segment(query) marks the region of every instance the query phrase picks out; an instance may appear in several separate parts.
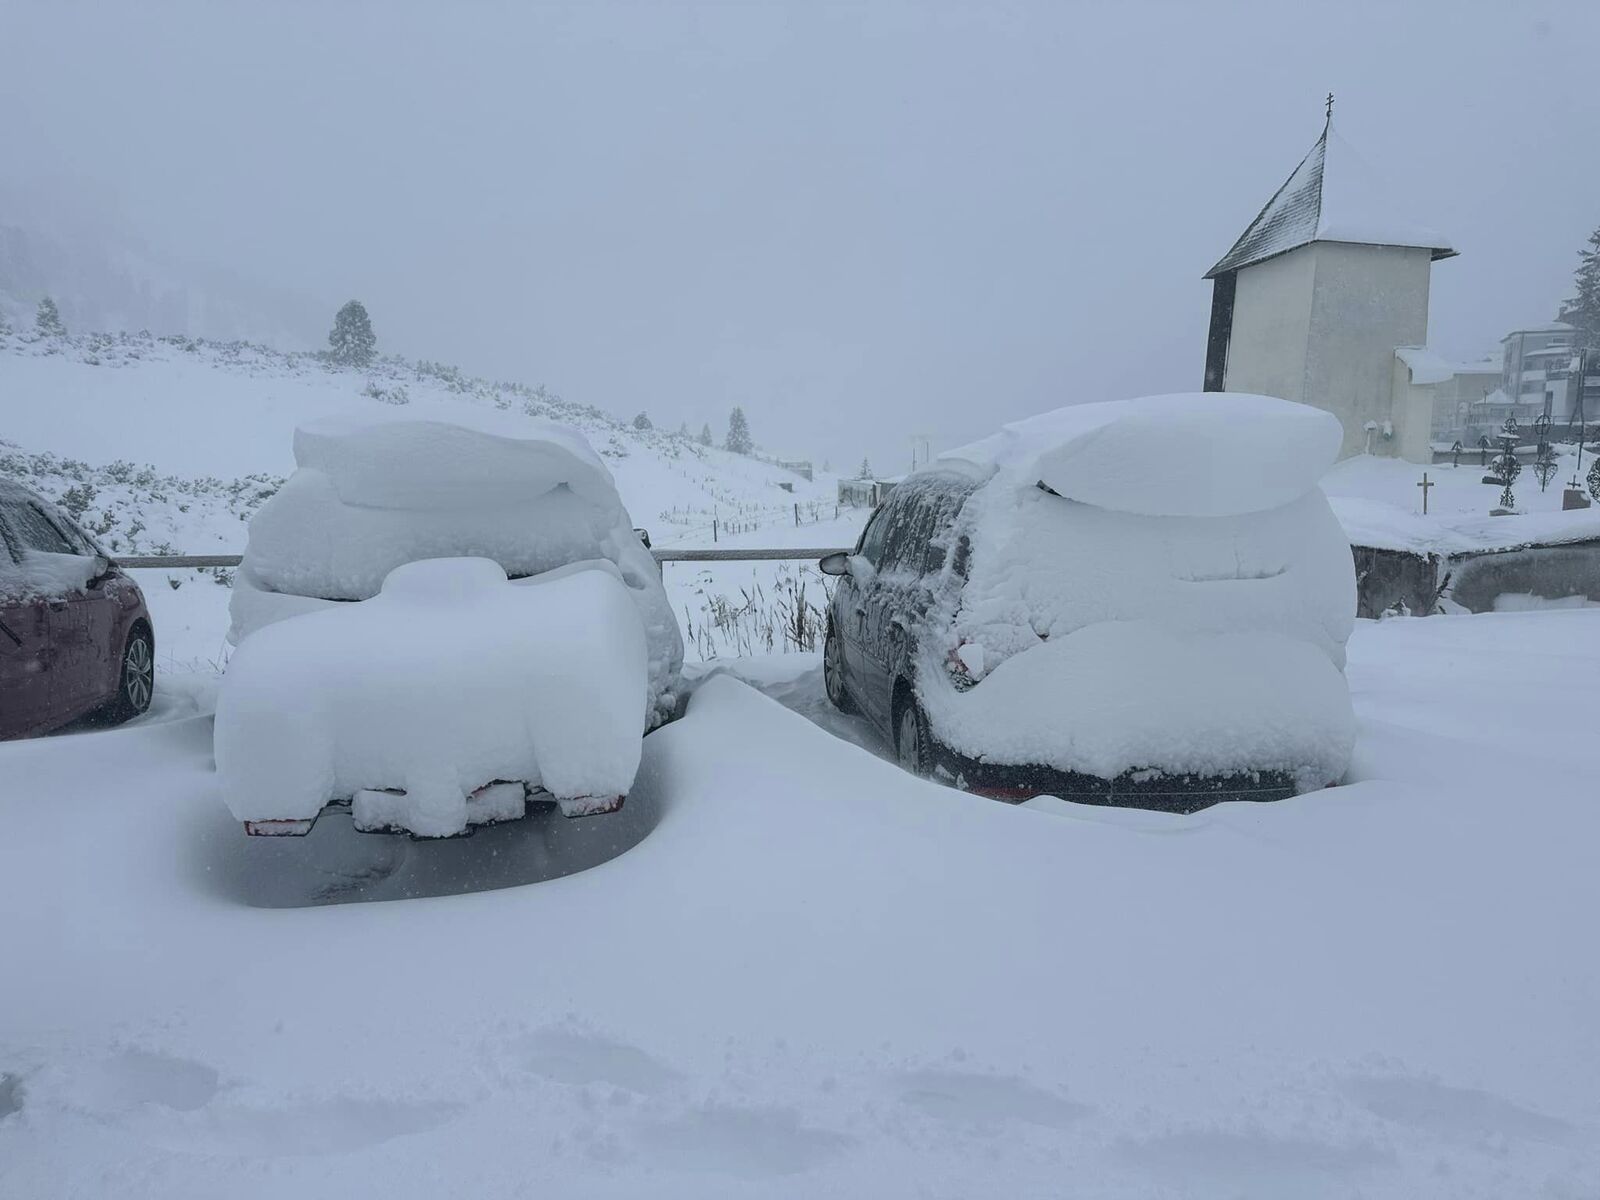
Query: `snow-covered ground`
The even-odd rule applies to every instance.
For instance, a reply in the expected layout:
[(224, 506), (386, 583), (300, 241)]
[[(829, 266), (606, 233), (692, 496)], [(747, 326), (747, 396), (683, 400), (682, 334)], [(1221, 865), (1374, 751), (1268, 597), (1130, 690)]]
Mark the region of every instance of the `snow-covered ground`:
[[(771, 655), (817, 633), (825, 582), (809, 563), (678, 564), (663, 576), (684, 630), (697, 689), (686, 718), (646, 738), (638, 780), (622, 813), (580, 821), (544, 814), (440, 844), (357, 834), (336, 817), (290, 843), (245, 838), (220, 798), (211, 736), (230, 589), (206, 571), (139, 571), (157, 626), (160, 675), (152, 713), (130, 727), (0, 745), (0, 1159), (0, 1196), (845, 1196), (1590, 1197), (1600, 1193), (1600, 970), (1586, 923), (1600, 901), (1592, 772), (1600, 613), (1588, 610), (1360, 623), (1348, 649), (1359, 733), (1349, 785), (1271, 806), (1226, 805), (1189, 817), (1034, 802), (1014, 809), (919, 782), (886, 762), (871, 731), (826, 707), (815, 654)], [(76, 339), (51, 353), (16, 340), (0, 349), (4, 394), (40, 398), (7, 417), (0, 466), (76, 503), (120, 550), (240, 551), (247, 520), (288, 473), (294, 423), (405, 399), (416, 416), (481, 404), (574, 422), (604, 456), (634, 517), (663, 545), (725, 545), (848, 546), (867, 514), (833, 510), (834, 483), (620, 423), (600, 411), (428, 365), (388, 362), (359, 375), (248, 347)], [(1356, 458), (1326, 477), (1329, 494), (1418, 509), (1420, 467)], [(1485, 513), (1499, 496), (1468, 466), (1430, 468), (1433, 513)], [(1524, 477), (1517, 498), (1532, 510), (1560, 499)]]
[[(1422, 477), (1425, 471), (1429, 479), (1428, 513), (1443, 516), (1484, 516), (1498, 506), (1502, 488), (1481, 482), (1491, 471), (1481, 464), (1479, 452), (1463, 453), (1459, 467), (1448, 462), (1423, 466), (1388, 457), (1360, 454), (1337, 463), (1322, 479), (1323, 490), (1336, 504), (1343, 499), (1374, 501), (1393, 506), (1403, 514), (1422, 514)], [(1577, 468), (1577, 448), (1569, 444), (1555, 445), (1557, 472), (1543, 492), (1531, 467), (1526, 465), (1513, 486), (1518, 513), (1540, 513), (1561, 511), (1563, 490)], [(1582, 458), (1584, 473), (1594, 462), (1593, 446), (1585, 445)]]
[[(0, 1074), (0, 1196), (1008, 1196), (1594, 1196), (1600, 1184), (1600, 959), (1588, 949), (1600, 894), (1592, 742), (1600, 615), (1583, 611), (1362, 622), (1349, 647), (1360, 734), (1352, 785), (1279, 804), (1222, 806), (1190, 817), (1037, 803), (1015, 809), (917, 781), (722, 672), (701, 683), (685, 719), (648, 737), (637, 788), (617, 818), (536, 818), (444, 844), (353, 834), (331, 821), (292, 845), (245, 839), (218, 798), (205, 687), (166, 675), (153, 715), (126, 728), (0, 746)], [(814, 659), (794, 656), (738, 668), (799, 708), (821, 695)]]

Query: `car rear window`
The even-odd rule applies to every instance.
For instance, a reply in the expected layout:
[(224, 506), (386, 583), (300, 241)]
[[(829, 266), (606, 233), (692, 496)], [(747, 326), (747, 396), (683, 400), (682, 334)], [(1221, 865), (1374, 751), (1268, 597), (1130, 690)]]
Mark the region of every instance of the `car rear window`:
[(897, 488), (890, 502), (898, 501), (898, 508), (891, 515), (884, 565), (886, 569), (910, 571), (920, 575), (937, 574), (943, 567), (954, 521), (972, 488), (966, 481), (937, 474), (915, 476)]

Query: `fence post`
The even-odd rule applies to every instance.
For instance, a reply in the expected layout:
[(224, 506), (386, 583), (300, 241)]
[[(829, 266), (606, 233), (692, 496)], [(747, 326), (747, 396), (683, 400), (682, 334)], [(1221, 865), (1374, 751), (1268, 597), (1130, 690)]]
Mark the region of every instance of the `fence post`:
[(798, 501), (794, 503), (794, 521), (797, 528), (801, 525)]
[(713, 539), (714, 545), (718, 540), (718, 523), (716, 518), (714, 518), (712, 530), (713, 534)]

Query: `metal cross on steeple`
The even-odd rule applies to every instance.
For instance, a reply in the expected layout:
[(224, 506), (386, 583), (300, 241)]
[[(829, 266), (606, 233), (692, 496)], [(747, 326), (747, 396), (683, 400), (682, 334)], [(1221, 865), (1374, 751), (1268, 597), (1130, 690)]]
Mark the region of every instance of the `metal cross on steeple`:
[(1334, 94), (1330, 91), (1327, 95), (1326, 100), (1326, 120), (1331, 124), (1331, 115), (1334, 99)]

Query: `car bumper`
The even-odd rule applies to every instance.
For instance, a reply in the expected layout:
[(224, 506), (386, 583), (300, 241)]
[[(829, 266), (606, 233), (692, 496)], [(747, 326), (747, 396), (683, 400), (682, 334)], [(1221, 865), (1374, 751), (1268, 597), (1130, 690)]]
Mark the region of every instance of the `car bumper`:
[(529, 788), (520, 783), (499, 781), (478, 789), (467, 798), (466, 826), (457, 832), (436, 835), (417, 833), (406, 825), (403, 805), (404, 791), (364, 789), (353, 797), (329, 802), (318, 815), (309, 819), (267, 819), (243, 821), (244, 829), (249, 836), (279, 837), (308, 835), (320, 816), (334, 811), (350, 815), (357, 832), (407, 834), (418, 840), (468, 836), (479, 827), (523, 819), (530, 805), (554, 805), (567, 819), (614, 813), (624, 807), (625, 795), (557, 797), (541, 788)]
[(1278, 771), (1243, 772), (1224, 776), (1170, 775), (1153, 772), (1129, 772), (1111, 779), (1042, 766), (987, 763), (942, 748), (935, 753), (934, 777), (962, 790), (1017, 804), (1043, 794), (1078, 803), (1143, 809), (1184, 814), (1196, 812), (1225, 801), (1272, 801), (1290, 798), (1301, 791), (1291, 775)]

